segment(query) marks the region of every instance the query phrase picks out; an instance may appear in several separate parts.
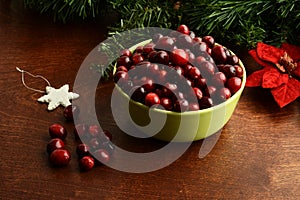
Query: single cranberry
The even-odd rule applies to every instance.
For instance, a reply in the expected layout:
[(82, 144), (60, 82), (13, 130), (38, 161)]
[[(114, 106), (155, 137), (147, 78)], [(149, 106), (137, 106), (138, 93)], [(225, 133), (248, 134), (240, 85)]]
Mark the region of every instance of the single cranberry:
[(116, 72), (121, 71), (128, 72), (128, 69), (124, 66), (119, 66), (116, 70)]
[(207, 87), (207, 80), (204, 78), (198, 78), (200, 79), (196, 79), (195, 82), (195, 86), (201, 89), (203, 89)]
[(51, 163), (55, 166), (60, 167), (68, 165), (68, 163), (69, 163), (71, 159), (71, 155), (69, 151), (65, 149), (57, 149), (53, 151), (50, 155), (49, 159)]
[(67, 134), (67, 130), (62, 125), (58, 124), (52, 124), (49, 128), (49, 133), (51, 138), (59, 138), (63, 140), (66, 138)]
[(189, 102), (185, 99), (180, 99), (176, 101), (175, 100), (174, 107), (174, 111), (179, 112), (183, 112), (188, 111), (189, 107)]
[(121, 85), (125, 84), (128, 80), (128, 73), (124, 71), (119, 71), (115, 73), (114, 76), (114, 82), (121, 86)]
[(224, 87), (225, 84), (227, 80), (225, 74), (222, 72), (216, 72), (213, 76), (212, 80), (214, 85), (217, 87)]
[(181, 25), (177, 28), (177, 31), (183, 34), (189, 35), (190, 34), (190, 30), (189, 30), (188, 26), (187, 26), (183, 24)]
[(155, 43), (161, 38), (164, 36), (160, 33), (157, 33), (152, 36), (152, 41)]
[(63, 114), (66, 120), (69, 121), (73, 121), (75, 117), (76, 118), (77, 118), (79, 114), (80, 111), (79, 106), (75, 105), (70, 105), (68, 106), (64, 109)]
[(146, 55), (153, 51), (154, 49), (154, 45), (155, 47), (154, 43), (150, 43), (146, 44), (143, 48), (143, 54), (147, 54)]
[(225, 101), (226, 100), (230, 98), (231, 97), (231, 93), (229, 89), (225, 87), (221, 88), (218, 92), (218, 93), (221, 99)]
[(227, 58), (227, 57), (224, 47), (220, 45), (215, 45), (212, 49), (211, 55), (215, 61), (216, 63), (221, 64), (226, 62)]
[(199, 102), (200, 109), (204, 109), (209, 108), (213, 106), (213, 101), (210, 97), (204, 96)]
[(148, 60), (153, 63), (156, 63), (157, 61), (157, 52), (158, 51), (155, 50), (151, 51), (148, 55)]
[(65, 145), (63, 141), (62, 140), (58, 138), (53, 138), (55, 139), (52, 139), (48, 142), (47, 147), (47, 151), (49, 155), (55, 150), (58, 149), (64, 149)]
[(191, 48), (192, 44), (193, 44), (193, 40), (192, 39), (189, 35), (182, 34), (177, 38), (176, 43), (177, 47), (182, 48)]
[(189, 70), (188, 75), (188, 77), (192, 79), (193, 80), (200, 78), (200, 74), (201, 76), (200, 71), (197, 67), (193, 67)]
[(110, 158), (110, 156), (107, 150), (103, 149), (100, 149), (96, 150), (93, 154), (94, 158), (98, 160), (99, 162), (104, 164), (108, 162), (109, 162)]
[(188, 72), (193, 66), (189, 64), (187, 64), (183, 66), (183, 68), (185, 72), (183, 73), (188, 74)]
[(212, 50), (211, 48), (207, 48), (207, 52), (209, 56), (210, 54), (211, 56)]
[(76, 124), (75, 126), (74, 133), (75, 139), (78, 139), (85, 136), (88, 130), (88, 126), (85, 124)]
[(96, 137), (92, 138), (88, 143), (88, 147), (89, 146), (91, 150), (96, 150), (100, 148), (102, 143), (98, 137)]
[(223, 68), (222, 72), (225, 74), (227, 78), (233, 77), (236, 76), (236, 68), (234, 66), (226, 64)]
[(145, 98), (145, 105), (149, 106), (150, 107), (156, 104), (160, 104), (160, 99), (158, 95), (155, 93), (151, 92), (147, 94)]
[(175, 42), (171, 37), (165, 36), (161, 38), (156, 42), (155, 49), (167, 51), (172, 51), (175, 45)]
[(141, 53), (135, 53), (132, 57), (132, 62), (135, 66), (136, 65), (141, 62), (144, 61), (144, 58)]
[(130, 92), (130, 96), (132, 100), (143, 103), (144, 101), (144, 99), (147, 93), (144, 87), (136, 86), (132, 88)]
[(193, 47), (193, 53), (196, 55), (198, 55), (202, 52), (206, 52), (206, 51), (208, 47), (206, 43), (204, 42), (198, 42), (194, 44)]
[(141, 46), (139, 46), (135, 49), (134, 53), (143, 53), (143, 48), (145, 47)]
[(76, 152), (79, 158), (81, 158), (85, 156), (87, 156), (91, 153), (88, 152), (90, 151), (89, 146), (83, 143), (82, 143), (78, 145), (76, 149)]
[(171, 99), (167, 98), (162, 98), (161, 101), (161, 103), (160, 103), (166, 110), (171, 111), (173, 108), (173, 104)]
[(227, 63), (233, 65), (235, 65), (239, 63), (239, 58), (235, 55), (229, 55), (231, 56), (227, 56)]
[(189, 59), (189, 55), (182, 49), (175, 49), (175, 51), (174, 49), (170, 55), (170, 58), (171, 62), (175, 65), (186, 65), (188, 63)]
[(156, 55), (156, 59), (157, 63), (164, 64), (164, 65), (168, 65), (169, 63), (169, 54), (165, 51), (158, 51)]
[(127, 68), (131, 66), (131, 61), (130, 57), (126, 56), (122, 56), (118, 58), (117, 61), (117, 66), (125, 66)]
[(242, 80), (239, 78), (237, 77), (234, 77), (230, 78), (227, 82), (227, 86), (228, 88), (232, 94), (236, 93), (241, 87), (242, 84)]
[(198, 100), (202, 99), (203, 95), (202, 91), (198, 88), (196, 87), (194, 87), (193, 90), (194, 94)]
[(122, 50), (121, 50), (120, 54), (122, 55), (120, 56), (124, 56), (131, 57), (132, 56), (132, 52), (128, 49), (124, 49)]
[(206, 43), (208, 46), (208, 47), (213, 48), (213, 47), (215, 43), (215, 41), (213, 37), (211, 36), (204, 36), (202, 39), (202, 41)]
[(155, 88), (155, 82), (153, 81), (154, 80), (148, 77), (142, 77), (141, 79), (141, 83), (143, 87), (147, 93), (153, 91)]
[(103, 131), (101, 130), (100, 126), (96, 125), (90, 125), (88, 129), (89, 133), (92, 137), (96, 137), (100, 135), (98, 134)]
[(240, 78), (244, 77), (243, 76), (243, 68), (239, 65), (234, 65), (235, 70), (236, 72), (236, 76)]
[(216, 93), (217, 89), (216, 87), (211, 85), (212, 86), (207, 86), (206, 90), (205, 91), (205, 95), (210, 97), (214, 98)]
[(212, 63), (208, 61), (204, 61), (203, 63), (202, 61), (199, 67), (200, 70), (202, 75), (203, 75), (204, 78), (207, 78), (212, 76), (215, 72), (215, 67)]
[(196, 59), (195, 54), (190, 51), (189, 53), (188, 51), (189, 61), (190, 63), (194, 63), (195, 59)]
[(82, 157), (79, 161), (79, 167), (81, 171), (87, 171), (91, 170), (94, 166), (95, 165), (94, 160), (91, 156), (86, 156)]

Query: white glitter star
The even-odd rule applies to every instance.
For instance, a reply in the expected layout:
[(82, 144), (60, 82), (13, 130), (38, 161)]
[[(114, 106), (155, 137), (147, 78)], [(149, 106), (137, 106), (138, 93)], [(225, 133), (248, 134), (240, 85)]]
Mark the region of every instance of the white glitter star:
[(77, 93), (69, 92), (69, 86), (70, 85), (66, 84), (64, 85), (58, 89), (48, 86), (46, 88), (46, 92), (47, 94), (43, 96), (38, 99), (39, 102), (44, 102), (49, 103), (48, 108), (48, 110), (53, 110), (59, 106), (60, 105), (64, 106), (65, 107), (72, 104), (71, 103), (70, 100), (78, 98), (79, 96)]

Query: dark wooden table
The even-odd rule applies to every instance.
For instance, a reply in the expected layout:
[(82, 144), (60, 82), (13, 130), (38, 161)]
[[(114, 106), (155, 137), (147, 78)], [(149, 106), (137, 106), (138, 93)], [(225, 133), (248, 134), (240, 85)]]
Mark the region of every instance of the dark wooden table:
[[(105, 39), (107, 23), (103, 22), (76, 22), (64, 25), (54, 24), (51, 19), (28, 11), (24, 11), (22, 6), (14, 1), (0, 2), (0, 158), (0, 199), (300, 199), (300, 193), (300, 103), (299, 99), (282, 109), (277, 106), (268, 90), (256, 88), (245, 88), (234, 114), (223, 130), (218, 142), (210, 153), (203, 159), (198, 159), (198, 154), (202, 141), (194, 142), (186, 152), (180, 158), (170, 165), (164, 168), (153, 172), (138, 174), (121, 172), (102, 165), (86, 173), (79, 172), (75, 151), (75, 142), (72, 135), (73, 124), (66, 122), (62, 114), (62, 107), (50, 112), (46, 111), (47, 104), (39, 104), (36, 100), (41, 94), (29, 90), (22, 86), (20, 73), (16, 71), (15, 67), (21, 67), (35, 74), (44, 75), (56, 88), (68, 82), (72, 86), (79, 68), (86, 55), (98, 44)], [(104, 128), (109, 129), (114, 137), (114, 141), (122, 146), (136, 148), (142, 151), (152, 146), (157, 147), (164, 143), (153, 139), (141, 142), (130, 137), (126, 137), (116, 125), (112, 117), (110, 107), (110, 96), (114, 85), (111, 80), (100, 84), (97, 90), (97, 108), (100, 115), (99, 119)], [(68, 166), (63, 168), (53, 168), (49, 164), (45, 147), (49, 140), (48, 126), (56, 122), (63, 124), (70, 134), (67, 139), (67, 147), (71, 150), (73, 158)], [(245, 52), (237, 52), (244, 61), (249, 72), (256, 66)], [(28, 84), (34, 87), (43, 87), (45, 83), (37, 79), (28, 79)]]

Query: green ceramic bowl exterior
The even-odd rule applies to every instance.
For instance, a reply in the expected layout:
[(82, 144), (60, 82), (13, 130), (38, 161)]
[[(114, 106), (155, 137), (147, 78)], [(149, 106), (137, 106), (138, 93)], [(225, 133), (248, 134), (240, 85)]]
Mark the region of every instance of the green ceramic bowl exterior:
[[(160, 140), (178, 142), (187, 142), (199, 140), (208, 137), (222, 129), (224, 125), (228, 122), (234, 111), (245, 86), (246, 80), (246, 71), (242, 62), (240, 61), (240, 65), (244, 71), (242, 82), (242, 85), (238, 92), (226, 101), (216, 106), (198, 111), (191, 111), (180, 113), (153, 108), (152, 109), (138, 102), (131, 100), (127, 94), (126, 94), (116, 85), (117, 90), (119, 93), (119, 98), (123, 101), (122, 105), (127, 106), (129, 100), (129, 112), (132, 120), (137, 126), (142, 131), (146, 134)], [(152, 119), (157, 121), (166, 120), (158, 133), (153, 136), (152, 130), (144, 129), (142, 128), (150, 124)], [(137, 46), (146, 44), (150, 41), (146, 41), (136, 45), (131, 48), (133, 51)]]

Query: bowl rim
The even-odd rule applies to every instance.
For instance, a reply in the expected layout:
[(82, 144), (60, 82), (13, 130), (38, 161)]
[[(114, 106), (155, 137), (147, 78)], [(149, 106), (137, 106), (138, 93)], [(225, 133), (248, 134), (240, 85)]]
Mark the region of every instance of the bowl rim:
[[(121, 93), (123, 95), (132, 103), (136, 104), (136, 105), (141, 107), (146, 110), (150, 110), (161, 113), (181, 116), (183, 115), (190, 116), (188, 115), (202, 114), (211, 112), (216, 109), (219, 109), (229, 104), (241, 95), (245, 87), (246, 81), (246, 70), (244, 65), (242, 61), (239, 59), (239, 65), (243, 68), (243, 72), (242, 83), (241, 88), (233, 95), (230, 98), (223, 102), (217, 105), (208, 108), (192, 111), (178, 112), (170, 111), (158, 108), (155, 108), (149, 107), (139, 102), (133, 100), (115, 83), (114, 83), (116, 87)], [(152, 39), (149, 39), (138, 43), (128, 49), (132, 52), (139, 46), (144, 45), (152, 41)], [(116, 70), (116, 65), (115, 63), (113, 70), (113, 74), (115, 74)], [(229, 49), (228, 49), (232, 55), (237, 55)], [(215, 45), (219, 45), (221, 44), (215, 43)], [(226, 46), (221, 45), (224, 47)]]

